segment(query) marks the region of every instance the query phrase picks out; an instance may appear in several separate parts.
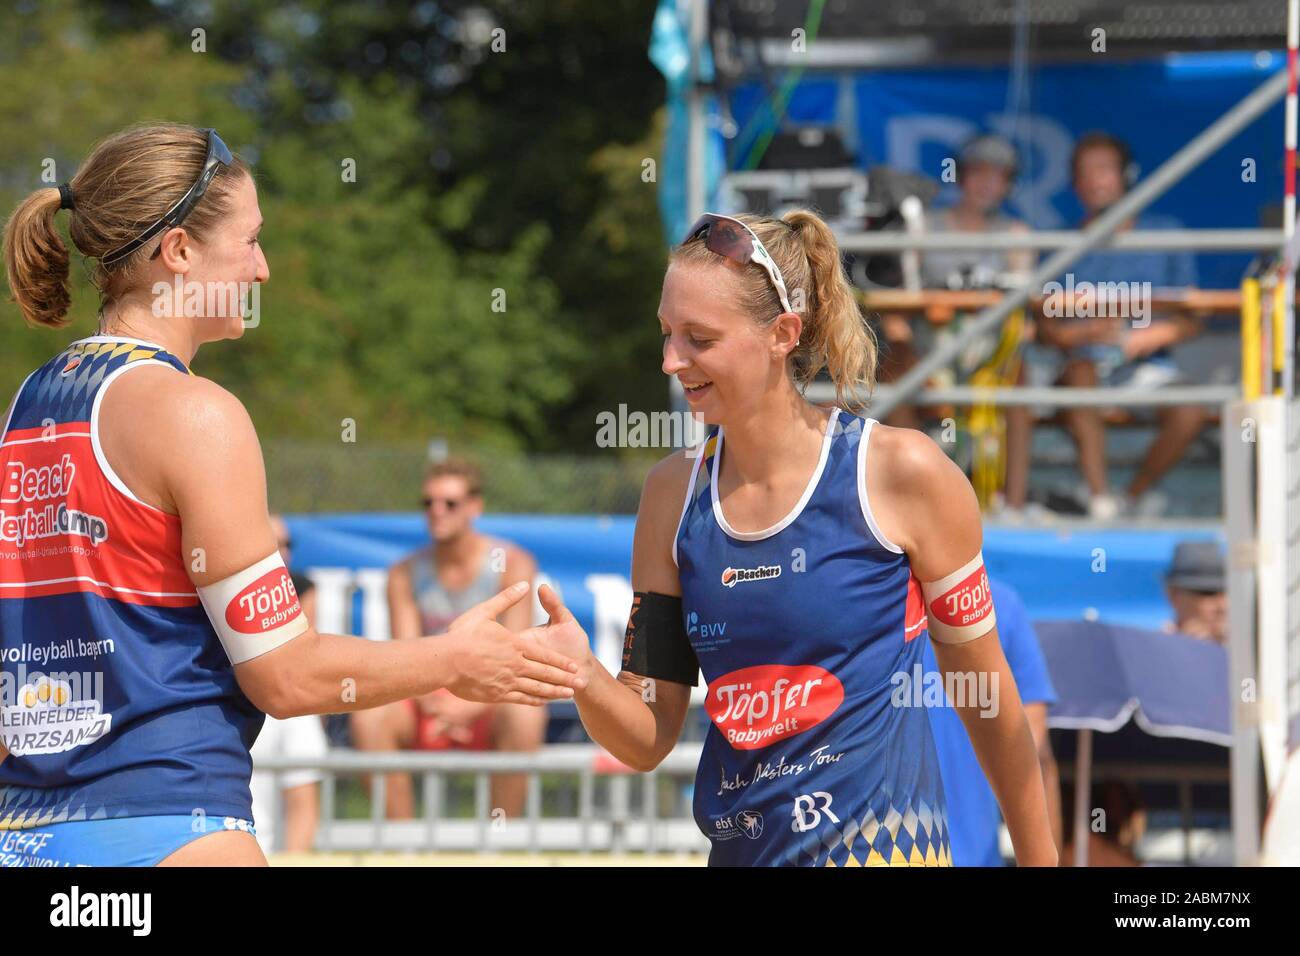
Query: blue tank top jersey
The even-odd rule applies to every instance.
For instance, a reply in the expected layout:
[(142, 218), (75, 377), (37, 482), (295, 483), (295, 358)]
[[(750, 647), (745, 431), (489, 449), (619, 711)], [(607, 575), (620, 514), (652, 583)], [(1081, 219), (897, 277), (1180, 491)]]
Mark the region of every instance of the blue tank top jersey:
[(674, 544), (687, 630), (707, 684), (705, 709), (711, 718), (695, 783), (694, 812), (697, 824), (711, 841), (710, 864), (836, 866), (951, 865), (944, 797), (926, 710), (896, 690), (922, 661), (926, 634), (923, 602), (906, 555), (879, 532), (865, 493), (865, 466), (873, 420), (854, 417), (836, 408), (828, 420), (820, 461), (800, 501), (784, 519), (764, 531), (738, 532), (727, 524), (716, 489), (725, 435), (716, 427), (697, 457)]
[(181, 520), (137, 499), (110, 467), (97, 441), (100, 400), (116, 377), (149, 363), (191, 374), (182, 361), (150, 342), (97, 335), (77, 342), (30, 375), (21, 387), (0, 436), (0, 739), (11, 754), (0, 763), (0, 829), (29, 829), (69, 821), (180, 814), (251, 819), (249, 752), (264, 718), (238, 688), (232, 666), (202, 608), (181, 553)]

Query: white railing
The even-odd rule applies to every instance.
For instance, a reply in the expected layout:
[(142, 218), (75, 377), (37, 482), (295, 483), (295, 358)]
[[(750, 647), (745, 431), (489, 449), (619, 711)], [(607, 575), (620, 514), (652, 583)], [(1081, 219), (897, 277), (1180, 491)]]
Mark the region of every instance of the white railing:
[[(652, 773), (636, 774), (593, 745), (554, 745), (532, 753), (480, 752), (364, 752), (334, 748), (324, 757), (303, 759), (279, 758), (258, 761), (255, 771), (271, 774), (278, 794), (283, 772), (310, 769), (323, 773), (320, 821), (315, 848), (322, 851), (364, 851), (585, 852), (706, 853), (709, 845), (690, 814), (686, 790), (693, 781), (702, 751), (699, 744), (680, 744)], [(419, 820), (385, 820), (386, 773), (407, 772), (422, 779), (423, 787)], [(490, 806), (490, 777), (497, 773), (523, 773), (528, 779), (526, 809), (522, 818), (510, 820)], [(338, 777), (370, 773), (370, 818), (337, 819)], [(577, 788), (576, 816), (556, 817), (542, 815), (542, 777), (571, 777)], [(448, 777), (473, 776), (473, 817), (452, 819), (445, 815)], [(660, 814), (661, 779), (677, 781), (681, 790), (671, 802), (686, 812), (666, 817)], [(597, 777), (608, 779), (608, 800), (599, 807), (595, 798)], [(285, 833), (278, 800), (275, 811), (275, 833)]]

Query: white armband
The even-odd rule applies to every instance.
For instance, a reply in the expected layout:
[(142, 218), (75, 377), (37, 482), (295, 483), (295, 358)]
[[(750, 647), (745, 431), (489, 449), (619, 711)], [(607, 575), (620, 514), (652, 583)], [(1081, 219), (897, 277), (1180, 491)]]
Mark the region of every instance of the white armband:
[(289, 572), (278, 550), (257, 563), (218, 582), (197, 589), (202, 604), (232, 664), (247, 662), (280, 646), (307, 630), (310, 624), (304, 614)]
[(960, 568), (935, 582), (922, 582), (921, 587), (925, 602), (929, 634), (933, 640), (947, 644), (965, 643), (982, 636), (994, 627), (996, 623), (990, 588), (981, 552)]

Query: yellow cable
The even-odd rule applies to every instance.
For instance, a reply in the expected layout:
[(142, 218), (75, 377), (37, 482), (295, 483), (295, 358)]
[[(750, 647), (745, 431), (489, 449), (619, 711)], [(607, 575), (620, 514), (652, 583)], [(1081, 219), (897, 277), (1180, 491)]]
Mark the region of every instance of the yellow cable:
[(1242, 281), (1242, 305), (1241, 328), (1242, 350), (1242, 396), (1245, 401), (1255, 401), (1261, 394), (1261, 324), (1262, 302), (1260, 283), (1257, 278), (1248, 278)]

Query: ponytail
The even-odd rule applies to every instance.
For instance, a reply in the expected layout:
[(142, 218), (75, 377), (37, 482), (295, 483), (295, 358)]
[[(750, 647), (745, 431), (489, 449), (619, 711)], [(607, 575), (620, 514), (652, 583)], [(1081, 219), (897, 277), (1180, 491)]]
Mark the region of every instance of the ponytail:
[(854, 289), (848, 280), (834, 234), (825, 221), (810, 210), (793, 210), (781, 219), (793, 229), (808, 265), (809, 286), (804, 331), (801, 343), (794, 353), (796, 381), (806, 388), (824, 367), (836, 388), (837, 404), (853, 412), (861, 410), (875, 387), (878, 347), (874, 334), (865, 319)]
[(53, 221), (61, 205), (60, 191), (52, 186), (35, 191), (17, 207), (4, 228), (3, 249), (7, 278), (12, 297), (29, 325), (57, 328), (66, 324), (71, 300), (69, 288), (69, 252)]
[[(137, 236), (145, 224), (155, 222), (195, 183), (204, 168), (208, 146), (207, 130), (179, 124), (159, 124), (130, 127), (99, 142), (69, 183), (76, 202), (68, 227), (72, 245), (88, 260), (90, 280), (101, 295), (101, 309), (146, 282), (149, 257), (155, 247), (148, 244), (106, 268), (101, 259)], [(67, 324), (70, 305), (69, 250), (55, 226), (54, 217), (64, 203), (61, 189), (49, 187), (37, 190), (20, 203), (6, 223), (3, 240), (5, 267), (11, 294), (29, 324), (56, 328)], [(220, 168), (206, 193), (185, 219), (184, 228), (193, 237), (202, 241), (229, 210), (232, 191), (242, 177), (250, 175), (247, 165), (236, 155), (232, 166)]]
[[(802, 316), (801, 341), (789, 355), (795, 384), (802, 391), (825, 369), (836, 388), (836, 404), (855, 414), (863, 410), (876, 384), (877, 341), (861, 310), (855, 290), (849, 282), (833, 232), (819, 216), (809, 210), (793, 210), (780, 219), (741, 215), (734, 217), (753, 230), (777, 264), (783, 276), (792, 308)], [(752, 265), (742, 272), (742, 307), (759, 322), (768, 323), (785, 310), (764, 269)], [(688, 242), (673, 251), (671, 261), (705, 264), (721, 259), (701, 242)]]

